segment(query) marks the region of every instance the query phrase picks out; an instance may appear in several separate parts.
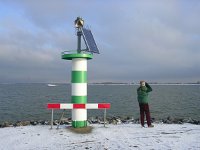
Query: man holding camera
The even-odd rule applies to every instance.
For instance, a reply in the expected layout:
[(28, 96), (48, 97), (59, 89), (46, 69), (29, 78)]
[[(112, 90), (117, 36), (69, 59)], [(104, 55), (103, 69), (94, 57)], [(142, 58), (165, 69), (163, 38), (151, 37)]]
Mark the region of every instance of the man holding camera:
[(154, 127), (151, 123), (151, 119), (150, 114), (148, 102), (149, 101), (148, 94), (148, 93), (152, 91), (152, 89), (148, 83), (144, 81), (140, 81), (140, 86), (137, 90), (137, 98), (139, 103), (140, 111), (140, 119), (142, 127), (144, 127), (144, 115), (145, 113), (148, 127)]

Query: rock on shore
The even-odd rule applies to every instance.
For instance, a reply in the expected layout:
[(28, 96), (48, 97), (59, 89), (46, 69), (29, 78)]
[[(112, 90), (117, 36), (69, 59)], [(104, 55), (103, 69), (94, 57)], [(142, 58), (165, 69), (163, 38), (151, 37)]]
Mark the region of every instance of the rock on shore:
[[(189, 123), (193, 124), (200, 125), (200, 121), (190, 118), (186, 119), (176, 118), (169, 116), (165, 119), (160, 120), (156, 120), (155, 118), (152, 118), (152, 123), (156, 123), (173, 124), (178, 124)], [(34, 121), (36, 120), (32, 120), (30, 121), (18, 121), (14, 123), (8, 122), (6, 121), (0, 124), (0, 128), (8, 127), (12, 127), (12, 126), (16, 127), (20, 126), (37, 125), (50, 125), (50, 121), (48, 120), (42, 120)], [(107, 117), (106, 120), (106, 124), (115, 124), (113, 125), (120, 124), (127, 124), (131, 123), (134, 124), (139, 124), (140, 122), (138, 118), (136, 119), (135, 119), (132, 117), (125, 116), (123, 117), (118, 116), (114, 116), (112, 117)], [(102, 117), (91, 117), (88, 119), (88, 123), (91, 124), (104, 124), (104, 118)], [(57, 125), (60, 123), (60, 125), (70, 125), (72, 121), (71, 118), (64, 118), (60, 121), (61, 120), (54, 120), (53, 124), (56, 125)]]

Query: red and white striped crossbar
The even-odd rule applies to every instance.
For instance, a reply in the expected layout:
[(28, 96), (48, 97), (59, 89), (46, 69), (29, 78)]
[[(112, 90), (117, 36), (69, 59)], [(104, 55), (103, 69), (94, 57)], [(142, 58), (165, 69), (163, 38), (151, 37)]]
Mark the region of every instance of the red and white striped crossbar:
[(65, 103), (48, 103), (47, 106), (48, 109), (110, 109), (110, 103), (95, 103), (85, 104), (81, 104)]

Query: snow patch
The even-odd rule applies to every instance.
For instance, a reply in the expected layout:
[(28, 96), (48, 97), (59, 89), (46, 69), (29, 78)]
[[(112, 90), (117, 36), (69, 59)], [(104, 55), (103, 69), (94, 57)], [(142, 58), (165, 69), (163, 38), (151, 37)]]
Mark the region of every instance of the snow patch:
[(92, 124), (92, 132), (88, 134), (79, 134), (72, 132), (68, 131), (69, 126), (60, 126), (60, 129), (56, 130), (56, 125), (51, 131), (50, 126), (30, 126), (16, 127), (0, 128), (0, 149), (3, 150), (32, 149), (30, 150), (53, 150), (57, 149), (62, 150), (74, 149), (78, 150), (87, 149), (96, 149), (101, 150), (110, 149), (108, 150), (117, 149), (124, 149), (128, 150), (135, 149), (163, 149), (161, 150), (170, 149), (180, 149), (182, 150), (187, 149), (191, 149), (195, 150), (200, 149), (200, 126), (191, 124), (153, 124), (156, 126), (153, 128), (143, 128), (138, 124), (128, 124), (112, 125), (108, 125), (104, 129), (103, 125), (97, 124)]

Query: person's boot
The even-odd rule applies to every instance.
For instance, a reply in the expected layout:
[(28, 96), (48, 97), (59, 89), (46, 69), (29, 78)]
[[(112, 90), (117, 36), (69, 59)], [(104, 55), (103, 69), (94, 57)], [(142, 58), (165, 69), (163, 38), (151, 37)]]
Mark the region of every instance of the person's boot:
[(150, 128), (154, 127), (154, 125), (150, 124), (152, 125), (147, 126)]

